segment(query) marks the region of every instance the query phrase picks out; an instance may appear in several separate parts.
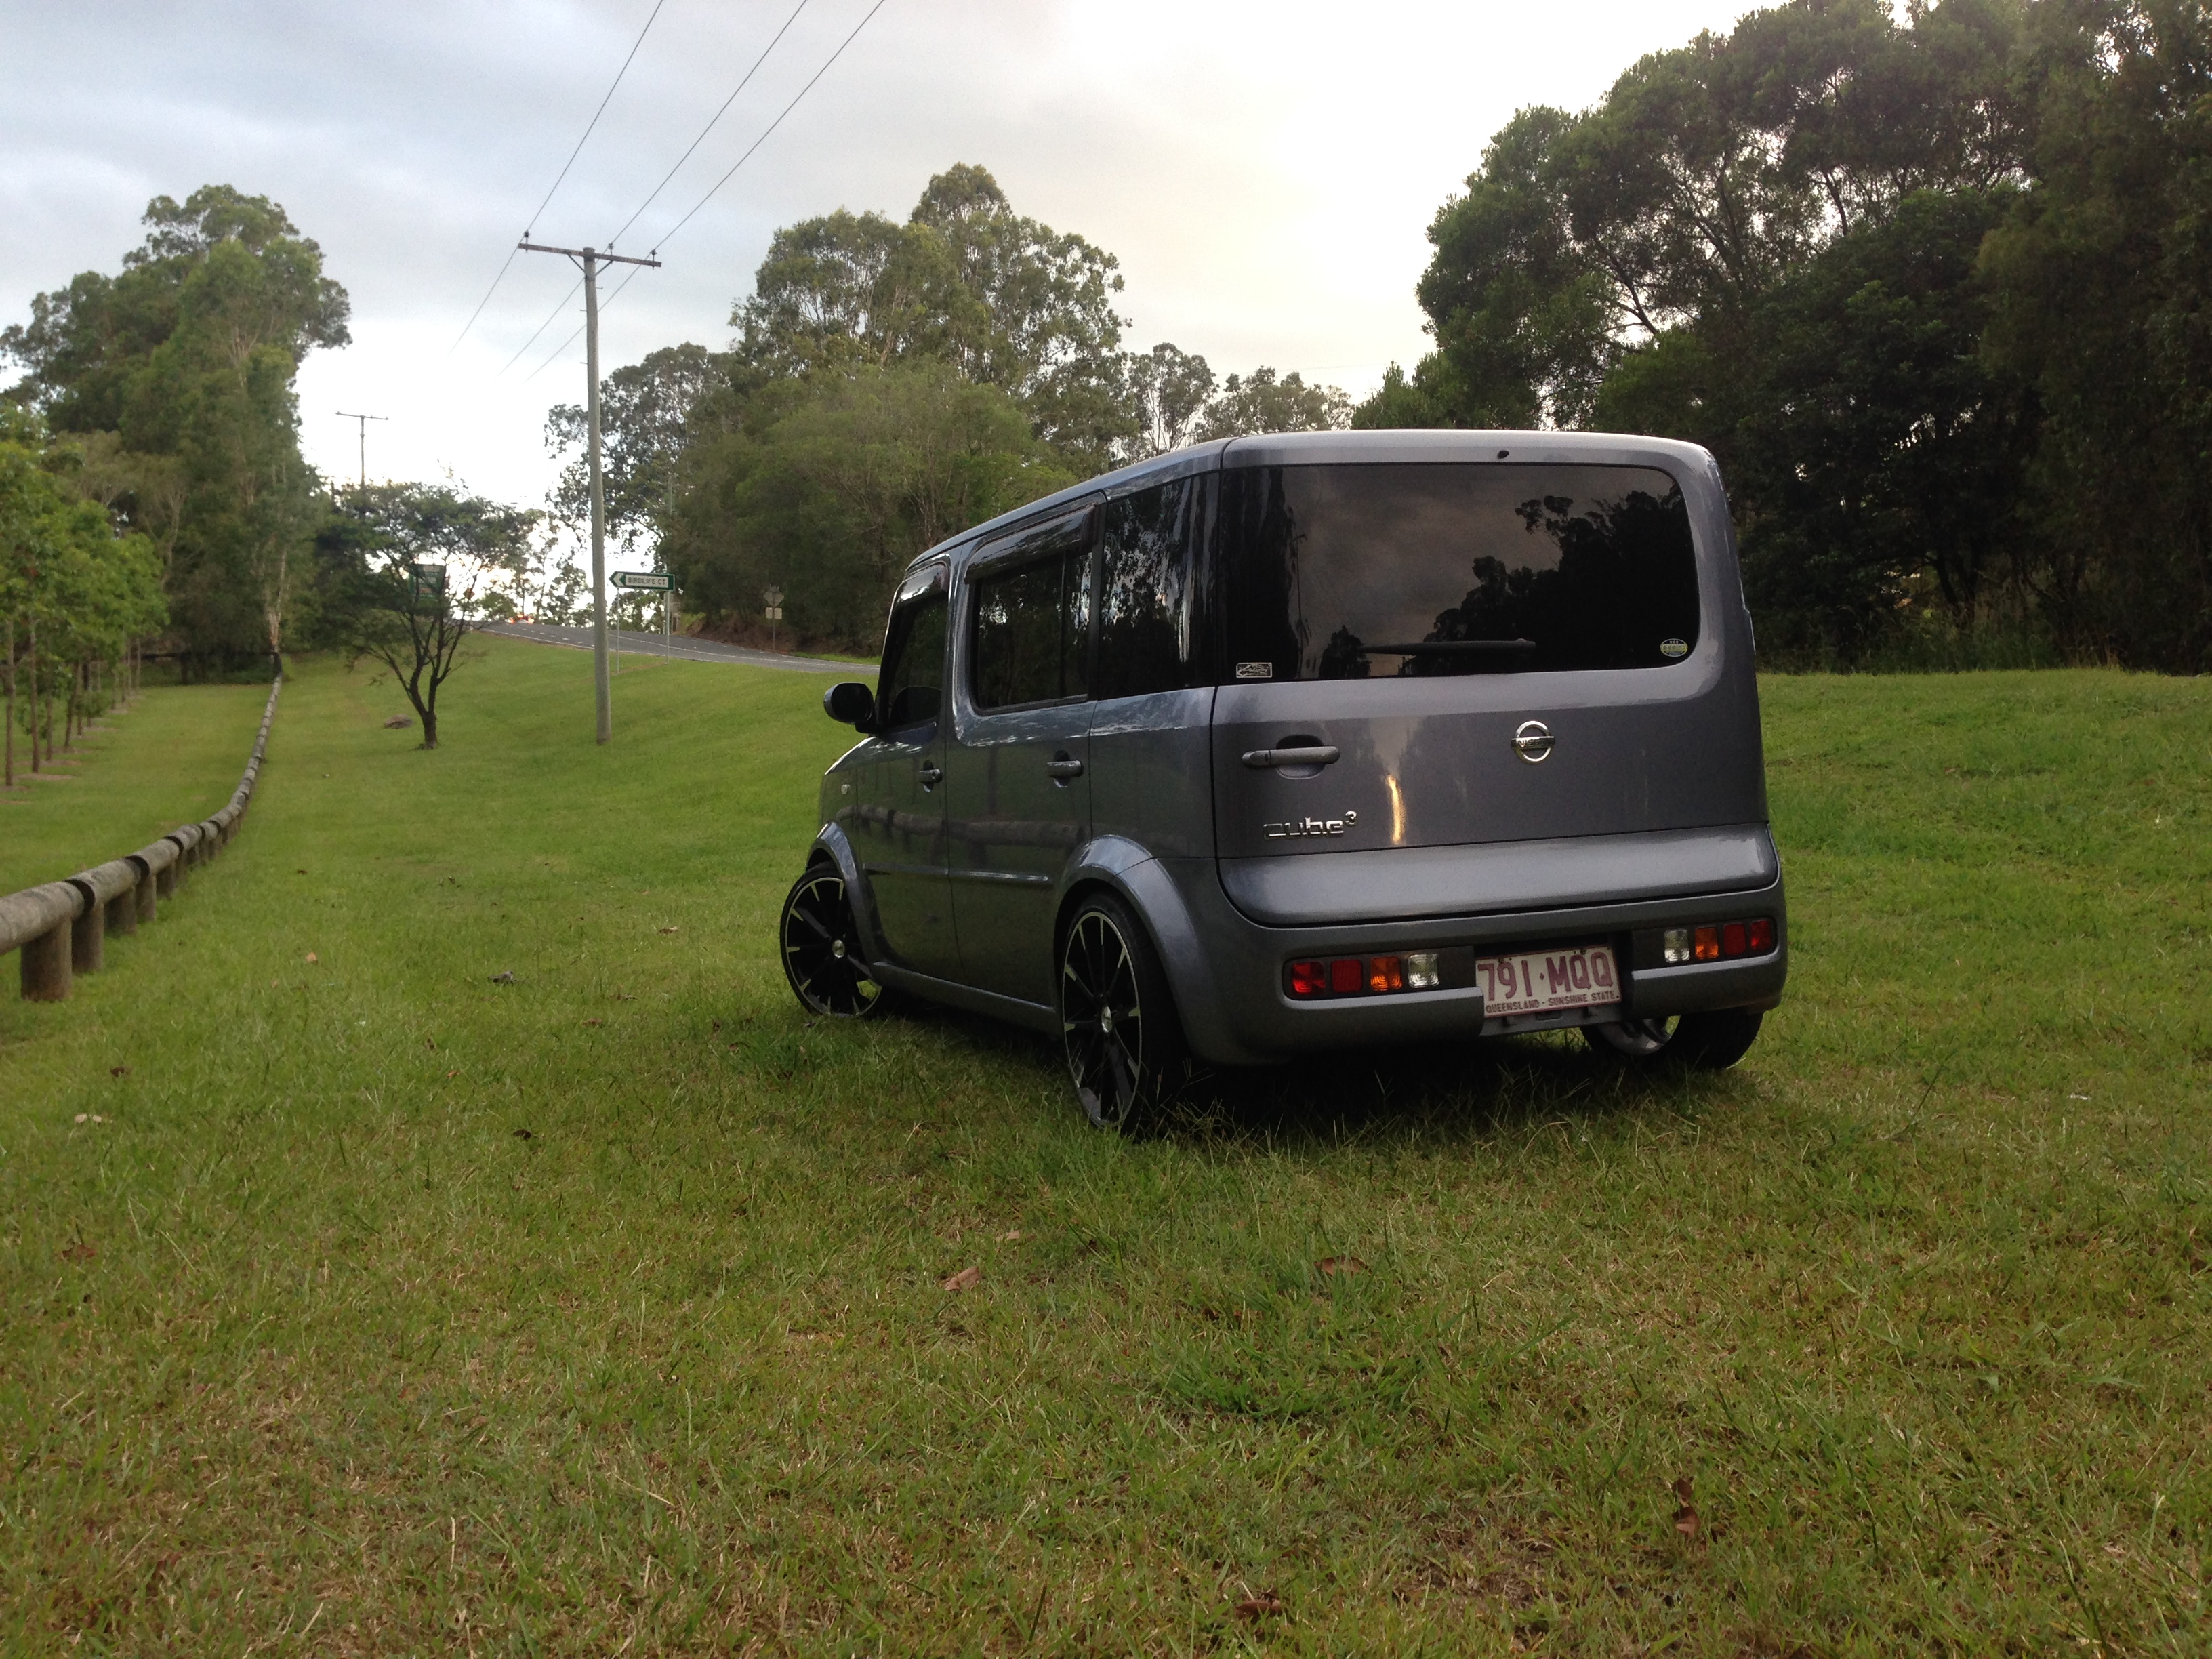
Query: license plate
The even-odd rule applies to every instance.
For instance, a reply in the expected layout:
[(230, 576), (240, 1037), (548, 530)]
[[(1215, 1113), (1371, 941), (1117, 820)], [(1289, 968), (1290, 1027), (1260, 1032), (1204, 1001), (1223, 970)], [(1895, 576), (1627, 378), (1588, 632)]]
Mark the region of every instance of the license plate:
[(1486, 1016), (1518, 1015), (1616, 1003), (1621, 1000), (1613, 951), (1606, 945), (1479, 958), (1474, 966), (1484, 994)]

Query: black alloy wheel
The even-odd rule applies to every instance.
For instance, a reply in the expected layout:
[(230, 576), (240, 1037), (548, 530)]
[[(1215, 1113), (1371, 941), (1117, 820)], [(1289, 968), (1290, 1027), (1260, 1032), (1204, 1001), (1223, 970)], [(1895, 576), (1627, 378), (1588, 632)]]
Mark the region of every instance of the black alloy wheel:
[(1188, 1053), (1166, 982), (1142, 927), (1117, 898), (1101, 893), (1084, 901), (1067, 927), (1060, 951), (1060, 1002), (1065, 1049), (1079, 1099), (1093, 1125), (1124, 1132), (1136, 1128), (1180, 1086), (1187, 1073)]
[(1635, 1019), (1581, 1028), (1591, 1048), (1613, 1051), (1637, 1061), (1675, 1060), (1700, 1070), (1724, 1070), (1735, 1065), (1750, 1049), (1763, 1024), (1763, 1012), (1753, 1008), (1698, 1012), (1680, 1016)]
[(801, 1004), (814, 1015), (851, 1018), (864, 1018), (882, 1012), (891, 1000), (888, 989), (872, 978), (860, 950), (844, 881), (833, 865), (811, 866), (793, 886), (784, 903), (780, 927), (781, 956), (788, 981)]

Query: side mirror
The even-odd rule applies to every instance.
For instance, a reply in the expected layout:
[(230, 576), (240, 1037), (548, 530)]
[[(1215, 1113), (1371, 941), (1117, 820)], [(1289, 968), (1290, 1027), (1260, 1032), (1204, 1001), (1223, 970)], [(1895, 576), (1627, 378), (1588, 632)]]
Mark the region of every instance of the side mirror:
[(842, 724), (851, 726), (863, 732), (869, 730), (874, 723), (875, 706), (873, 692), (866, 684), (859, 682), (843, 682), (831, 686), (823, 696), (823, 706), (830, 717)]

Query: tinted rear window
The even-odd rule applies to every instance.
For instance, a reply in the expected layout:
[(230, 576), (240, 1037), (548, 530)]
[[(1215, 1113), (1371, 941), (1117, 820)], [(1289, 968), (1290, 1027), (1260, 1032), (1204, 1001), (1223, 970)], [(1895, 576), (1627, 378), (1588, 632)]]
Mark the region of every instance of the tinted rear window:
[(1222, 475), (1227, 679), (1309, 679), (1668, 666), (1695, 647), (1699, 618), (1692, 543), (1685, 501), (1673, 479), (1659, 470), (1585, 465), (1395, 464), (1311, 465), (1232, 470)]

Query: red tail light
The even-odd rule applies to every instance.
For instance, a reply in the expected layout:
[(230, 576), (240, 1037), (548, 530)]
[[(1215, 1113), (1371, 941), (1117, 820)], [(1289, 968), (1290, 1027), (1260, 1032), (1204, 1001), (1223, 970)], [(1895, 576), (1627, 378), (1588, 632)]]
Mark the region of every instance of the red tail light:
[(1337, 994), (1356, 994), (1363, 988), (1364, 972), (1362, 961), (1358, 958), (1334, 959), (1329, 965), (1329, 986), (1332, 992)]
[(1722, 925), (1721, 954), (1726, 957), (1736, 957), (1745, 954), (1747, 948), (1747, 926), (1740, 921), (1731, 921)]
[(1775, 946), (1775, 929), (1772, 919), (1761, 917), (1753, 920), (1747, 924), (1747, 948), (1750, 953), (1761, 954), (1772, 951)]
[(1326, 967), (1322, 962), (1308, 960), (1293, 962), (1289, 965), (1288, 976), (1291, 994), (1296, 997), (1312, 997), (1325, 994), (1328, 989)]

